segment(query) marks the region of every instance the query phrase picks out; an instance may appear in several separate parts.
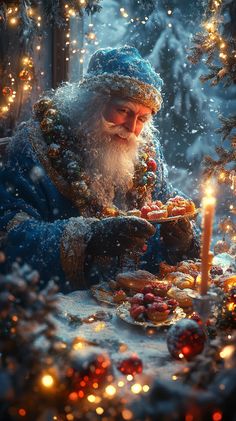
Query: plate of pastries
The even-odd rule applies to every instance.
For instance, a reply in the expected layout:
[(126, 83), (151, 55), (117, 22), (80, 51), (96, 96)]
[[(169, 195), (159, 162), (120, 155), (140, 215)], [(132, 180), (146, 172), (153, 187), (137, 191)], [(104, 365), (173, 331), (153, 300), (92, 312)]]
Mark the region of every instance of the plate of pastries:
[(103, 216), (107, 217), (122, 216), (135, 216), (140, 217), (146, 219), (152, 223), (160, 223), (173, 221), (177, 220), (181, 218), (185, 218), (194, 219), (200, 211), (195, 205), (193, 201), (185, 198), (181, 196), (176, 196), (171, 198), (164, 204), (159, 200), (149, 201), (144, 204), (140, 209), (134, 209), (126, 211), (122, 211), (117, 208), (113, 207), (107, 207), (103, 209)]
[(191, 219), (195, 218), (199, 211), (192, 200), (184, 198), (180, 196), (176, 196), (169, 199), (165, 204), (158, 200), (148, 202), (139, 210), (135, 209), (127, 212), (127, 215), (137, 216), (146, 219), (152, 223), (160, 223), (173, 221), (177, 220), (181, 218), (187, 218)]
[[(178, 320), (189, 315), (193, 312), (193, 291), (198, 291), (200, 284), (200, 273), (201, 263), (200, 259), (180, 261), (175, 267), (164, 262), (160, 262), (159, 273), (156, 275), (144, 270), (130, 271), (119, 273), (113, 281), (101, 283), (92, 287), (92, 295), (99, 301), (117, 307), (117, 315), (123, 320), (131, 324), (143, 326), (168, 326), (175, 323)], [(211, 283), (226, 291), (233, 282), (236, 286), (236, 276), (232, 276), (231, 271), (223, 273), (222, 267), (213, 264), (210, 271)]]

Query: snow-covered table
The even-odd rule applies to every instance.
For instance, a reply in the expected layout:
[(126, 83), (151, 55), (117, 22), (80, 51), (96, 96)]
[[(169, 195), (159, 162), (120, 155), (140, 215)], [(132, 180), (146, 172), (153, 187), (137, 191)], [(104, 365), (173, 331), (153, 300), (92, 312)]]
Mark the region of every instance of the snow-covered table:
[[(62, 317), (56, 321), (58, 328), (58, 334), (62, 339), (67, 340), (78, 337), (82, 337), (89, 341), (94, 342), (109, 353), (114, 364), (126, 356), (126, 352), (120, 352), (125, 350), (137, 353), (143, 362), (144, 372), (148, 375), (164, 379), (168, 379), (183, 366), (183, 362), (173, 360), (168, 351), (166, 343), (166, 337), (167, 329), (151, 328), (145, 330), (141, 327), (128, 324), (117, 317), (115, 307), (97, 302), (93, 297), (90, 291), (77, 291), (67, 295), (59, 294), (59, 304)], [(223, 253), (214, 257), (213, 263), (221, 266), (224, 272), (226, 271), (229, 266), (235, 267), (235, 256), (231, 256), (227, 253)], [(101, 311), (105, 312), (105, 319), (90, 323), (83, 323), (76, 326), (67, 321), (73, 316), (83, 318), (87, 318)]]
[[(70, 340), (79, 336), (89, 341), (94, 342), (109, 353), (110, 357), (115, 364), (130, 352), (134, 352), (142, 359), (143, 363), (144, 373), (155, 377), (169, 379), (180, 368), (181, 362), (174, 361), (168, 351), (166, 344), (166, 329), (157, 329), (149, 328), (145, 330), (141, 327), (128, 324), (117, 317), (115, 307), (110, 306), (96, 302), (89, 291), (77, 291), (67, 295), (59, 294), (59, 306), (62, 317), (57, 320), (58, 334), (63, 340)], [(77, 325), (69, 322), (73, 316), (83, 318), (87, 318), (101, 311), (105, 312), (105, 320), (101, 320), (90, 323), (84, 323)]]

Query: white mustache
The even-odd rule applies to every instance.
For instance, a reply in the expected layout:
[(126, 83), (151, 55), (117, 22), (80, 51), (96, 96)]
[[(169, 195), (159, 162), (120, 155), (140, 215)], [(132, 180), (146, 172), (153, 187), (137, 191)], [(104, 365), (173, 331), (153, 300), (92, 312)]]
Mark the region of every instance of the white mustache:
[(128, 140), (129, 141), (133, 141), (137, 142), (138, 138), (137, 137), (134, 133), (131, 133), (122, 126), (114, 124), (115, 123), (109, 122), (102, 116), (102, 123), (104, 131), (110, 135), (117, 135), (124, 139)]

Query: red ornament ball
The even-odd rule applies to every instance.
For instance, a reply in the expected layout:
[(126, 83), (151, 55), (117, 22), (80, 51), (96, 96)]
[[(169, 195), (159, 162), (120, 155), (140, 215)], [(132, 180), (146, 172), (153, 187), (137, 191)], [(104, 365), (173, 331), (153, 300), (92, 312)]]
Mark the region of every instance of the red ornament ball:
[(94, 383), (101, 385), (106, 381), (106, 377), (112, 373), (112, 367), (111, 362), (109, 357), (102, 349), (85, 347), (85, 349), (81, 349), (78, 351), (71, 351), (70, 366), (67, 370), (67, 375), (69, 381), (70, 378), (72, 388), (78, 390), (84, 389), (88, 389), (92, 388)]
[(2, 89), (2, 94), (5, 96), (11, 96), (13, 93), (13, 91), (10, 87), (6, 86)]
[(190, 360), (200, 353), (201, 353), (204, 347), (205, 340), (205, 336), (204, 332), (199, 324), (195, 321), (188, 319), (183, 319), (178, 322), (169, 329), (167, 336), (167, 346), (170, 353), (174, 358), (178, 359), (185, 358), (188, 360)]
[(149, 171), (153, 171), (154, 173), (157, 169), (157, 165), (156, 161), (152, 158), (149, 158), (147, 162), (147, 170)]
[(124, 359), (118, 363), (117, 367), (120, 372), (125, 375), (131, 375), (133, 376), (137, 374), (141, 374), (143, 370), (143, 364), (141, 359), (135, 354), (131, 355), (131, 356)]

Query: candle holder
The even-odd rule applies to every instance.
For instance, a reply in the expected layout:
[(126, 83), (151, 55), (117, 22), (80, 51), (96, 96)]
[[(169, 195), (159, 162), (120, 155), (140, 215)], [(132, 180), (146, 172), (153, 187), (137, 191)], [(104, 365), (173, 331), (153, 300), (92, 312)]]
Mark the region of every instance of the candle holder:
[(217, 316), (217, 303), (218, 305), (221, 299), (216, 292), (209, 290), (208, 290), (207, 294), (203, 295), (202, 295), (195, 291), (191, 291), (188, 295), (192, 298), (193, 302), (193, 308), (199, 315), (202, 321), (202, 327), (204, 332), (206, 336), (206, 341), (208, 345), (209, 343), (209, 336), (206, 324), (207, 320), (212, 317), (216, 318)]

